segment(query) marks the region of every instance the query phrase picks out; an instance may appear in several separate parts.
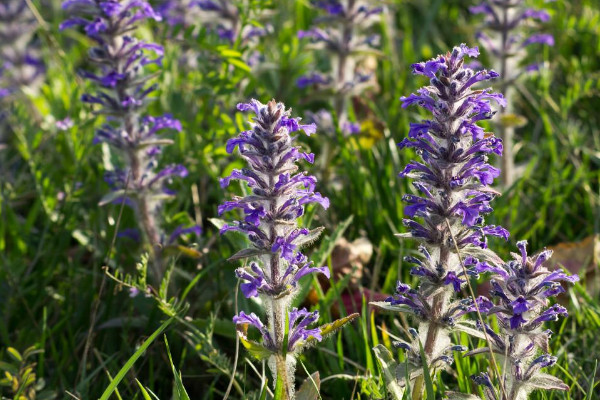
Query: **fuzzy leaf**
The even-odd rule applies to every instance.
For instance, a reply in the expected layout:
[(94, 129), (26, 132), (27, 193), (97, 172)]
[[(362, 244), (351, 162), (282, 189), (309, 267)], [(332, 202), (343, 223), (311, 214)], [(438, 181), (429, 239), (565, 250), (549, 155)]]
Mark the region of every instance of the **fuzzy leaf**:
[(396, 373), (398, 368), (398, 364), (394, 359), (392, 354), (384, 345), (380, 344), (373, 348), (377, 360), (382, 370), (385, 383), (388, 391), (391, 395), (393, 400), (402, 400), (404, 393), (404, 388), (401, 387), (396, 377)]
[(149, 140), (142, 141), (138, 144), (137, 148), (141, 148), (153, 146), (169, 145), (174, 143), (174, 141), (170, 139), (151, 139)]
[(377, 301), (375, 302), (370, 302), (369, 304), (377, 307), (387, 311), (397, 312), (404, 313), (409, 313), (414, 314), (414, 311), (409, 307), (405, 305), (393, 305), (387, 302), (383, 301)]
[(549, 337), (547, 333), (542, 332), (542, 333), (537, 334), (529, 336), (537, 346), (545, 352), (548, 353), (550, 352), (549, 345)]
[(126, 191), (122, 189), (120, 190), (112, 191), (108, 193), (102, 197), (98, 204), (99, 206), (103, 206), (112, 202), (118, 199), (126, 196)]
[(310, 231), (309, 234), (305, 235), (300, 235), (295, 241), (294, 239), (294, 244), (299, 248), (308, 244), (312, 243), (317, 240), (325, 228), (323, 227), (319, 227)]
[(411, 364), (405, 362), (398, 365), (395, 372), (396, 378), (402, 387), (405, 387), (407, 379), (411, 382), (415, 380), (415, 379), (423, 374), (423, 369), (415, 366)]
[(562, 380), (546, 373), (538, 372), (528, 381), (528, 385), (535, 388), (548, 390), (550, 389), (567, 391), (569, 390), (569, 386), (565, 384)]
[(467, 333), (467, 334), (484, 340), (486, 339), (485, 335), (481, 330), (477, 329), (474, 323), (470, 323), (466, 321), (462, 321), (455, 324), (454, 328), (456, 329), (463, 332)]
[(445, 392), (448, 396), (448, 400), (480, 400), (482, 399), (478, 396), (471, 394), (462, 393), (456, 392)]
[[(488, 348), (490, 347), (481, 347), (483, 348), (478, 348), (465, 353), (464, 354), (464, 355), (462, 356), (467, 357), (480, 354), (487, 353), (489, 354), (490, 349)], [(495, 353), (502, 354), (497, 351), (494, 351)]]
[[(323, 325), (319, 328), (322, 337), (324, 338), (328, 335), (333, 333), (342, 328), (342, 327), (360, 316), (357, 312), (348, 316), (339, 319), (331, 323)], [(301, 341), (297, 342), (296, 347), (299, 351), (312, 344), (317, 340), (314, 336), (310, 336), (303, 342)]]
[(268, 253), (263, 250), (254, 248), (247, 248), (238, 252), (232, 256), (228, 258), (228, 261), (234, 261), (242, 259), (247, 258), (258, 256)]
[(504, 126), (505, 127), (514, 127), (518, 128), (523, 126), (527, 124), (527, 119), (524, 117), (520, 115), (508, 113), (507, 113), (500, 115), (500, 124)]
[(490, 249), (483, 249), (479, 247), (475, 246), (466, 246), (462, 251), (463, 254), (467, 254), (472, 256), (480, 260), (480, 261), (484, 261), (492, 264), (495, 266), (499, 266), (504, 264), (504, 261)]
[(339, 319), (331, 323), (324, 325), (320, 327), (320, 332), (323, 337), (327, 335), (331, 334), (342, 328), (342, 327), (360, 316), (357, 312), (348, 316)]
[(320, 396), (319, 397), (320, 384), (321, 384), (319, 372), (317, 371), (304, 381), (296, 393), (296, 400), (318, 400)]

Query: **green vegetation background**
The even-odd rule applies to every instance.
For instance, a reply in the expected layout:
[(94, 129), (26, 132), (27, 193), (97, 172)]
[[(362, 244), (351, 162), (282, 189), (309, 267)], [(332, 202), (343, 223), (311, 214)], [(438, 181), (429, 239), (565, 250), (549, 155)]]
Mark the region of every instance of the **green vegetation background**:
[[(224, 151), (225, 142), (245, 128), (245, 117), (235, 111), (235, 104), (253, 97), (265, 102), (273, 97), (291, 107), (298, 116), (327, 105), (316, 95), (296, 87), (294, 81), (316, 65), (327, 65), (327, 57), (309, 50), (296, 37), (296, 32), (309, 26), (316, 13), (303, 1), (252, 2), (248, 17), (258, 8), (271, 8), (274, 33), (260, 42), (265, 64), (257, 71), (245, 66), (239, 45), (227, 46), (205, 32), (196, 37), (181, 31), (182, 40), (170, 40), (164, 25), (153, 24), (140, 32), (167, 47), (163, 72), (158, 79), (161, 97), (149, 107), (154, 114), (171, 112), (185, 127), (165, 153), (163, 162), (183, 162), (191, 172), (188, 177), (173, 184), (180, 194), (166, 206), (165, 217), (169, 227), (198, 220), (205, 230), (199, 243), (186, 243), (203, 254), (199, 260), (176, 256), (172, 291), (160, 301), (140, 296), (132, 298), (104, 273), (103, 268), (133, 274), (140, 254), (134, 243), (122, 237), (113, 242), (117, 230), (136, 226), (129, 209), (119, 218), (120, 206), (97, 207), (99, 199), (109, 190), (102, 177), (115, 160), (106, 147), (92, 144), (94, 129), (102, 122), (78, 100), (90, 85), (75, 76), (76, 69), (86, 66), (87, 39), (79, 33), (57, 31), (63, 15), (58, 1), (33, 1), (44, 21), (38, 31), (49, 73), (41, 91), (9, 106), (11, 138), (7, 148), (0, 150), (0, 359), (0, 368), (22, 377), (31, 365), (40, 398), (54, 393), (57, 398), (97, 399), (127, 360), (170, 315), (176, 318), (128, 371), (113, 398), (142, 399), (145, 386), (162, 399), (170, 398), (176, 383), (163, 338), (168, 338), (173, 361), (192, 399), (221, 399), (230, 379), (236, 343), (233, 324), (236, 264), (225, 260), (244, 244), (241, 237), (218, 235), (217, 205), (239, 188), (221, 190), (217, 180), (242, 163)], [(393, 233), (404, 232), (401, 197), (410, 186), (396, 175), (414, 154), (398, 151), (396, 144), (406, 135), (409, 123), (419, 118), (416, 110), (402, 110), (399, 99), (425, 83), (410, 75), (410, 64), (432, 57), (462, 42), (475, 46), (474, 35), (479, 20), (468, 13), (469, 0), (408, 0), (392, 2), (378, 29), (382, 35), (381, 55), (377, 59), (377, 87), (354, 102), (360, 118), (369, 122), (357, 138), (314, 136), (300, 139), (318, 158), (325, 144), (335, 149), (335, 155), (320, 174), (326, 178), (316, 186), (334, 205), (326, 212), (307, 213), (312, 226), (325, 225), (326, 236), (312, 247), (313, 258), (327, 260), (336, 234), (350, 239), (366, 236), (376, 248), (361, 284), (382, 293), (392, 294), (397, 279), (412, 280), (401, 260), (415, 245), (397, 240)], [(495, 240), (489, 245), (506, 259), (517, 240), (528, 239), (532, 249), (581, 240), (600, 231), (600, 4), (595, 0), (548, 2), (553, 18), (545, 25), (557, 43), (536, 55), (546, 63), (541, 73), (519, 81), (515, 107), (528, 121), (518, 132), (518, 163), (525, 166), (522, 178), (495, 201), (488, 223), (500, 223), (512, 233), (510, 244)], [(398, 316), (372, 315), (365, 310), (361, 319), (302, 356), (297, 373), (299, 382), (316, 370), (323, 378), (338, 375), (322, 383), (323, 399), (378, 398), (385, 394), (381, 375), (370, 348), (387, 339), (379, 328), (384, 324), (391, 334), (402, 335)], [(564, 298), (572, 315), (551, 327), (555, 334), (550, 346), (560, 362), (551, 371), (571, 385), (570, 393), (535, 393), (533, 399), (600, 399), (595, 363), (600, 356), (600, 307), (598, 296), (585, 293), (585, 281)], [(443, 373), (443, 382), (452, 389), (474, 391), (468, 375), (487, 369), (486, 358), (457, 359), (452, 373)], [(241, 349), (231, 398), (257, 398), (260, 380)], [(303, 293), (315, 287), (323, 322), (331, 321), (331, 306), (339, 303), (345, 280), (323, 294), (316, 281), (307, 280)], [(197, 67), (184, 69), (179, 63), (184, 48), (198, 53)], [(56, 129), (54, 122), (70, 116), (76, 125), (65, 133)], [(237, 309), (260, 310), (239, 295)], [(15, 393), (3, 386), (1, 394), (10, 398)], [(24, 353), (32, 346), (44, 352)]]

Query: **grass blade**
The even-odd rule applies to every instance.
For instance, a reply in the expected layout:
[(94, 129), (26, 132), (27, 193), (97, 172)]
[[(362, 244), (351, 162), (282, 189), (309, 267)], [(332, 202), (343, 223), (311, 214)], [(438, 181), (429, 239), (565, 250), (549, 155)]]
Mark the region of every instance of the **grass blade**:
[(163, 323), (140, 347), (129, 359), (117, 374), (114, 378), (101, 396), (100, 400), (108, 400), (111, 395), (115, 390), (128, 371), (132, 368), (134, 364), (137, 360), (147, 349), (162, 332), (172, 323), (174, 319), (170, 318)]

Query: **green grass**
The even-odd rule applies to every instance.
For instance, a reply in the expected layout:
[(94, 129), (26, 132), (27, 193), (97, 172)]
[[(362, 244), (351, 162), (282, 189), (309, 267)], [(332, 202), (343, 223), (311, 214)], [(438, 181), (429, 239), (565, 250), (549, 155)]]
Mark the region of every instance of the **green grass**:
[[(185, 127), (164, 153), (164, 163), (181, 162), (191, 171), (187, 178), (174, 184), (180, 195), (166, 206), (165, 217), (168, 227), (197, 220), (205, 230), (198, 244), (186, 243), (202, 252), (202, 258), (173, 257), (172, 290), (156, 298), (130, 297), (127, 288), (105, 275), (104, 266), (112, 273), (135, 274), (141, 250), (125, 238), (112, 241), (119, 228), (136, 226), (132, 213), (116, 204), (98, 208), (98, 201), (108, 190), (102, 174), (116, 162), (105, 146), (92, 144), (94, 128), (101, 124), (92, 111), (77, 100), (89, 85), (75, 77), (75, 70), (86, 66), (87, 40), (81, 34), (57, 31), (63, 17), (58, 1), (33, 1), (47, 24), (37, 34), (49, 72), (41, 91), (4, 106), (9, 116), (3, 129), (10, 134), (6, 149), (0, 150), (0, 360), (18, 369), (28, 366), (56, 398), (98, 399), (108, 388), (115, 389), (111, 399), (168, 399), (174, 393), (189, 393), (191, 399), (221, 399), (232, 380), (231, 399), (261, 399), (261, 366), (241, 348), (235, 373), (235, 330), (231, 319), (237, 309), (260, 312), (260, 307), (240, 295), (235, 303), (235, 263), (225, 260), (245, 245), (241, 236), (219, 236), (216, 206), (231, 195), (221, 189), (217, 180), (242, 163), (225, 152), (225, 141), (245, 129), (245, 118), (234, 110), (237, 103), (252, 97), (265, 101), (273, 97), (292, 107), (298, 116), (327, 103), (294, 86), (295, 79), (318, 63), (327, 65), (327, 58), (308, 49), (296, 37), (297, 30), (307, 28), (315, 14), (306, 1), (281, 1), (270, 19), (276, 33), (261, 42), (266, 68), (250, 74), (240, 63), (240, 57), (209, 34), (168, 41), (166, 31), (157, 23), (142, 33), (167, 47), (159, 97), (149, 108), (152, 113), (172, 112)], [(515, 107), (528, 121), (517, 133), (520, 148), (517, 162), (526, 166), (523, 177), (494, 202), (495, 211), (487, 222), (502, 224), (512, 232), (510, 243), (493, 240), (490, 246), (506, 259), (517, 240), (528, 239), (532, 249), (583, 239), (600, 231), (600, 5), (594, 0), (549, 3), (554, 15), (546, 29), (555, 35), (557, 45), (537, 54), (548, 65), (543, 73), (519, 81)], [(364, 235), (376, 249), (360, 285), (390, 294), (397, 279), (412, 280), (401, 257), (415, 248), (413, 243), (398, 241), (393, 233), (404, 232), (401, 196), (409, 190), (409, 183), (396, 175), (414, 154), (398, 150), (396, 144), (406, 135), (409, 123), (420, 118), (416, 111), (402, 109), (398, 98), (414, 91), (425, 82), (410, 75), (410, 65), (444, 51), (461, 42), (473, 43), (475, 27), (464, 0), (390, 1), (389, 14), (377, 28), (382, 34), (382, 55), (376, 60), (378, 88), (361, 97), (357, 112), (380, 125), (380, 138), (373, 142), (316, 136), (300, 139), (318, 158), (326, 144), (336, 151), (326, 171), (312, 171), (329, 177), (316, 186), (334, 205), (327, 211), (311, 210), (305, 218), (313, 226), (326, 226), (325, 237), (311, 247), (312, 259), (330, 263), (331, 237), (351, 217), (343, 236), (351, 240)], [(406, 320), (398, 316), (370, 313), (364, 303), (362, 317), (302, 356), (297, 373), (298, 385), (318, 370), (322, 399), (379, 398), (386, 393), (384, 374), (371, 349), (378, 344), (389, 345), (389, 334), (401, 336)], [(600, 396), (598, 359), (600, 354), (600, 301), (597, 294), (587, 293), (585, 280), (564, 296), (571, 316), (553, 324), (552, 352), (560, 359), (551, 371), (572, 387), (568, 393), (534, 393), (533, 399), (593, 399)], [(490, 366), (485, 357), (457, 358), (451, 371), (441, 373), (444, 388), (434, 381), (430, 391), (457, 390), (477, 392), (467, 377)], [(348, 281), (340, 281), (324, 293), (315, 280), (307, 279), (302, 294), (315, 288), (323, 324), (334, 320), (331, 306), (341, 303), (340, 295)], [(178, 61), (184, 47), (201, 53), (197, 68), (181, 69)], [(22, 363), (10, 355), (9, 347), (22, 353), (33, 346), (40, 350)], [(70, 115), (76, 125), (66, 132), (58, 131), (53, 123)], [(0, 393), (9, 399), (15, 394), (9, 387), (0, 387)], [(462, 336), (459, 340), (471, 347), (482, 345)], [(392, 354), (398, 364), (405, 362), (401, 352)], [(160, 335), (162, 327), (169, 342), (170, 353)]]

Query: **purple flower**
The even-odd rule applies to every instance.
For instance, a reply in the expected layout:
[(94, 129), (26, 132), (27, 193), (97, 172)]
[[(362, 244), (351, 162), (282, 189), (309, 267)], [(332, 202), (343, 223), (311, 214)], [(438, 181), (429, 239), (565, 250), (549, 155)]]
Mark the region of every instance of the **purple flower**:
[[(480, 226), (483, 222), (481, 215), (493, 211), (489, 204), (494, 195), (481, 189), (491, 184), (500, 172), (487, 163), (487, 155), (491, 153), (501, 154), (501, 141), (493, 137), (480, 137), (471, 133), (478, 132), (477, 122), (492, 117), (491, 100), (502, 103), (502, 97), (487, 90), (473, 90), (472, 86), (478, 82), (491, 80), (497, 76), (496, 72), (483, 70), (476, 73), (460, 64), (465, 56), (476, 56), (479, 52), (462, 44), (446, 56), (440, 56), (430, 61), (413, 65), (413, 72), (430, 78), (431, 86), (422, 88), (415, 94), (401, 98), (403, 106), (416, 105), (424, 108), (433, 114), (434, 120), (412, 125), (408, 136), (399, 146), (416, 148), (425, 163), (410, 162), (399, 176), (416, 178), (424, 196), (405, 196), (404, 200), (410, 205), (404, 211), (410, 217), (420, 216), (429, 221), (438, 220), (450, 210), (457, 218), (461, 218), (461, 228), (455, 235), (461, 246), (475, 244), (482, 247), (486, 244), (485, 235), (508, 237), (508, 233), (503, 228)], [(418, 237), (435, 241), (440, 235), (432, 229), (435, 225), (411, 225), (415, 227), (414, 232)], [(456, 115), (450, 118), (457, 121), (452, 127), (447, 127), (448, 110), (453, 110)], [(452, 189), (452, 203), (448, 204), (444, 199), (451, 194), (444, 192), (446, 186)], [(431, 195), (435, 190), (444, 196), (438, 198)], [(446, 170), (453, 170), (453, 175), (447, 175)]]
[(322, 338), (319, 328), (307, 329), (309, 325), (316, 322), (319, 317), (319, 311), (309, 312), (305, 309), (301, 309), (293, 308), (289, 313), (288, 342), (288, 351), (292, 353), (301, 341), (305, 341), (311, 337), (321, 342)]
[(325, 85), (330, 82), (330, 78), (318, 73), (312, 73), (312, 74), (299, 77), (296, 82), (297, 86), (301, 89), (309, 86), (318, 85)]
[(328, 57), (332, 58), (331, 62), (332, 68), (326, 75), (313, 71), (297, 79), (297, 87), (302, 88), (317, 86), (317, 89), (325, 89), (324, 94), (330, 97), (331, 104), (337, 118), (337, 126), (332, 129), (324, 129), (331, 136), (335, 135), (336, 128), (348, 135), (357, 133), (356, 125), (349, 122), (347, 111), (350, 96), (359, 94), (367, 88), (372, 74), (368, 71), (362, 70), (358, 64), (360, 54), (371, 51), (379, 45), (379, 36), (369, 32), (378, 17), (384, 11), (382, 7), (369, 5), (365, 2), (359, 1), (337, 0), (312, 0), (312, 5), (322, 11), (319, 17), (315, 19), (313, 26), (306, 30), (298, 30), (297, 37), (311, 43), (315, 49), (325, 49)]
[[(399, 143), (400, 148), (413, 148), (421, 160), (409, 162), (399, 176), (413, 179), (416, 192), (403, 196), (402, 200), (406, 203), (404, 224), (410, 232), (403, 237), (412, 237), (421, 242), (419, 249), (421, 257), (405, 256), (406, 261), (416, 264), (411, 270), (411, 274), (419, 277), (420, 282), (416, 290), (405, 284), (398, 283), (396, 294), (386, 300), (391, 306), (403, 306), (422, 322), (419, 337), (423, 344), (423, 350), (431, 365), (441, 366), (453, 362), (448, 353), (454, 346), (444, 347), (437, 343), (452, 343), (448, 332), (460, 326), (459, 319), (478, 310), (485, 313), (493, 310), (494, 306), (485, 296), (474, 299), (454, 299), (470, 277), (494, 268), (476, 258), (479, 253), (476, 247), (486, 248), (488, 235), (507, 237), (509, 232), (500, 227), (484, 225), (484, 216), (492, 211), (491, 202), (497, 193), (488, 187), (498, 175), (498, 170), (488, 163), (489, 154), (502, 154), (502, 143), (491, 134), (485, 135), (478, 121), (490, 119), (494, 114), (493, 104), (506, 105), (503, 97), (483, 85), (499, 76), (496, 72), (484, 70), (475, 71), (465, 66), (466, 57), (478, 57), (478, 49), (461, 44), (448, 53), (424, 62), (412, 64), (413, 73), (427, 78), (430, 83), (411, 95), (401, 98), (403, 108), (414, 106), (422, 107), (431, 115), (430, 119), (411, 124), (407, 137)], [(408, 360), (419, 368), (423, 367), (418, 343), (413, 355), (407, 355)]]
[[(511, 344), (507, 347), (504, 341), (492, 340), (490, 344), (495, 351), (506, 355), (508, 367), (513, 370), (505, 371), (516, 379), (506, 381), (507, 390), (518, 396), (520, 391), (525, 393), (530, 385), (534, 385), (538, 378), (538, 371), (553, 364), (557, 359), (546, 354), (535, 358), (538, 349), (548, 352), (548, 341), (552, 332), (540, 329), (544, 322), (558, 320), (560, 316), (567, 316), (567, 309), (557, 304), (548, 307), (548, 297), (555, 296), (564, 291), (559, 282), (576, 282), (579, 278), (575, 275), (570, 276), (561, 271), (550, 271), (543, 264), (551, 257), (552, 251), (544, 250), (533, 256), (527, 255), (527, 241), (518, 241), (517, 246), (520, 253), (513, 253), (513, 260), (499, 266), (491, 266), (473, 259), (468, 261), (480, 272), (490, 272), (500, 278), (491, 281), (492, 288), (491, 294), (499, 300), (497, 305), (491, 308), (487, 312), (496, 314), (504, 337)], [(559, 379), (555, 380), (553, 388), (563, 390), (569, 389)], [(513, 343), (522, 343), (517, 348)], [(524, 371), (523, 366), (529, 366)]]
[(466, 281), (459, 279), (455, 273), (451, 271), (449, 271), (444, 279), (444, 284), (449, 285), (451, 283), (455, 292), (460, 292), (462, 283), (465, 283)]
[(245, 314), (243, 310), (236, 316), (234, 316), (233, 320), (234, 324), (238, 325), (245, 324), (251, 325), (258, 329), (261, 334), (263, 338), (263, 342), (267, 348), (274, 349), (274, 342), (271, 335), (266, 327), (259, 318), (253, 312), (249, 315)]
[[(484, 0), (477, 6), (470, 7), (471, 14), (484, 14), (485, 19), (481, 30), (477, 33), (477, 37), (485, 49), (502, 62), (512, 59), (511, 63), (516, 64), (520, 63), (524, 57), (524, 53), (518, 49), (535, 43), (554, 46), (554, 39), (551, 35), (535, 32), (531, 33), (532, 21), (549, 22), (550, 14), (545, 10), (525, 7), (525, 1), (499, 0)], [(507, 82), (511, 82), (522, 73), (523, 69), (513, 69), (505, 72), (508, 74), (502, 78)]]
[(159, 158), (162, 147), (172, 141), (159, 137), (158, 132), (167, 129), (181, 131), (182, 125), (169, 114), (158, 117), (143, 115), (144, 107), (150, 100), (149, 95), (157, 89), (157, 85), (149, 83), (152, 76), (144, 70), (150, 63), (160, 67), (164, 52), (162, 46), (138, 40), (134, 35), (136, 26), (148, 19), (159, 21), (163, 18), (144, 0), (127, 0), (118, 2), (113, 0), (66, 0), (62, 6), (70, 18), (61, 24), (61, 29), (80, 28), (97, 44), (89, 50), (90, 59), (96, 67), (95, 71), (81, 71), (80, 76), (96, 84), (96, 92), (82, 95), (81, 100), (96, 107), (96, 111), (110, 116), (105, 124), (97, 130), (94, 142), (106, 142), (120, 151), (125, 164), (123, 168), (106, 174), (107, 182), (114, 190), (123, 192), (109, 195), (108, 198), (125, 199), (127, 204), (134, 208), (145, 242), (150, 245), (154, 278), (157, 282), (162, 278), (163, 266), (158, 245), (172, 243), (178, 235), (192, 232), (199, 233), (197, 227), (186, 229), (180, 227), (167, 238), (160, 228), (163, 199), (175, 193), (166, 186), (176, 177), (185, 177), (188, 171), (184, 166), (175, 164), (159, 168)]
[[(247, 167), (234, 171), (220, 182), (222, 187), (228, 186), (232, 180), (245, 181), (251, 193), (244, 197), (234, 197), (232, 201), (227, 201), (218, 207), (219, 214), (236, 209), (242, 210), (245, 216), (243, 221), (235, 221), (222, 227), (221, 233), (236, 231), (247, 235), (251, 246), (237, 253), (231, 259), (257, 258), (257, 262), (251, 262), (249, 267), (236, 269), (236, 275), (242, 282), (240, 287), (244, 296), (248, 298), (260, 296), (269, 314), (269, 324), (267, 328), (254, 316), (249, 317), (244, 314), (234, 318), (234, 322), (250, 323), (263, 332), (262, 345), (271, 351), (269, 366), (284, 359), (288, 370), (287, 386), (293, 387), (293, 367), (296, 357), (309, 341), (322, 339), (320, 328), (309, 329), (309, 325), (317, 321), (320, 314), (302, 309), (291, 308), (291, 296), (297, 293), (300, 279), (310, 274), (320, 273), (329, 278), (330, 274), (328, 267), (315, 267), (300, 251), (301, 247), (317, 238), (322, 229), (309, 230), (298, 226), (298, 217), (304, 214), (306, 203), (317, 203), (327, 209), (329, 201), (315, 191), (316, 178), (300, 171), (297, 164), (301, 161), (314, 162), (314, 155), (302, 152), (294, 144), (297, 137), (296, 132), (302, 131), (309, 136), (316, 132), (316, 124), (302, 124), (300, 118), (291, 116), (291, 110), (273, 100), (266, 104), (253, 100), (237, 105), (238, 110), (255, 113), (250, 130), (240, 133), (238, 137), (229, 140), (226, 145), (227, 152), (231, 153), (237, 148), (242, 159), (247, 163)], [(281, 369), (274, 369), (273, 373), (280, 373)], [(285, 323), (286, 317), (289, 323), (286, 329)]]

